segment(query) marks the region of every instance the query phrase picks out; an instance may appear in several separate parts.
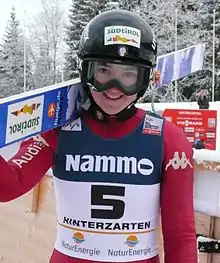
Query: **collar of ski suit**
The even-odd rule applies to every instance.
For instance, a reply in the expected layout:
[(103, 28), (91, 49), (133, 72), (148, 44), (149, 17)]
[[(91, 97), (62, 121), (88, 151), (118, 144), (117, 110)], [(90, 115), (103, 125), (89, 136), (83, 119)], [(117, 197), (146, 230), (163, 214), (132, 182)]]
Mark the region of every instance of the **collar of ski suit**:
[(96, 134), (104, 138), (120, 138), (127, 135), (128, 134), (137, 128), (137, 127), (143, 119), (146, 112), (140, 109), (137, 109), (132, 117), (123, 121), (112, 118), (111, 119), (110, 117), (108, 121), (101, 121), (103, 120), (96, 117), (88, 111), (89, 112), (84, 112), (83, 118), (92, 131)]

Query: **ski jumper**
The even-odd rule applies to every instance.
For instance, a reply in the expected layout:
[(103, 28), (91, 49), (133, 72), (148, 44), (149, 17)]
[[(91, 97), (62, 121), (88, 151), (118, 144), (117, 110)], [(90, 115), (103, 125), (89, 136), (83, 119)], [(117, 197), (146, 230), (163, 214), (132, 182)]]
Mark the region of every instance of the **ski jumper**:
[[(158, 136), (147, 136), (144, 132), (145, 120), (133, 131), (125, 137), (117, 139), (105, 139), (93, 134), (84, 123), (80, 124), (81, 130), (75, 131), (70, 124), (61, 130), (58, 137), (58, 144), (54, 170), (58, 212), (58, 236), (55, 248), (63, 254), (82, 259), (112, 262), (118, 262), (142, 260), (154, 257), (158, 254), (156, 229), (158, 222), (160, 187), (163, 156), (163, 119), (157, 117), (146, 115), (146, 119), (151, 118), (153, 124), (158, 126), (160, 130)], [(140, 142), (148, 147), (140, 147)], [(82, 121), (78, 119), (78, 125)]]
[[(6, 202), (14, 199), (30, 190), (42, 177), (50, 167), (54, 167), (54, 173), (55, 191), (57, 199), (58, 226), (54, 252), (51, 257), (50, 263), (122, 262), (128, 262), (155, 263), (159, 262), (157, 253), (156, 226), (160, 207), (164, 239), (165, 263), (197, 263), (197, 254), (193, 202), (193, 171), (192, 148), (182, 131), (160, 117), (145, 115), (144, 111), (138, 110), (135, 116), (128, 120), (123, 122), (112, 120), (107, 124), (93, 119), (87, 112), (83, 116), (79, 126), (75, 128), (74, 123), (65, 127), (44, 133), (40, 136), (23, 142), (18, 153), (7, 162), (0, 157), (0, 202)], [(38, 154), (31, 154), (31, 148), (39, 149)]]

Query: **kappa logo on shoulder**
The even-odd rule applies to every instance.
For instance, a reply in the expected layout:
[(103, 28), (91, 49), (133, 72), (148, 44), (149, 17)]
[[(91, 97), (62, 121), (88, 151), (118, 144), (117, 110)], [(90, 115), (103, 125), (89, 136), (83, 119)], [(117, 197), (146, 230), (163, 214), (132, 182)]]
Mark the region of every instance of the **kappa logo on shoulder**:
[(65, 126), (62, 127), (62, 130), (69, 131), (82, 131), (82, 126), (81, 119), (79, 118), (74, 121)]
[(142, 131), (143, 134), (157, 135), (160, 136), (161, 134), (163, 123), (163, 119), (158, 118), (153, 116), (147, 115), (146, 114), (145, 118)]
[(185, 152), (174, 152), (173, 158), (169, 160), (169, 161), (165, 167), (165, 171), (166, 171), (171, 167), (175, 170), (180, 170), (180, 169), (182, 170), (187, 168), (188, 167), (193, 168), (193, 166), (190, 161)]

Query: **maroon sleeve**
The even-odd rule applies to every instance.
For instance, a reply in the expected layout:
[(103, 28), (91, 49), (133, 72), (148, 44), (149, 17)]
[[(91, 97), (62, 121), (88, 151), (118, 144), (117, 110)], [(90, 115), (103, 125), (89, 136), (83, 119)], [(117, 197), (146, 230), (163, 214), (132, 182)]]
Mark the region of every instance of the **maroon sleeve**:
[(165, 121), (164, 132), (164, 155), (163, 178), (161, 189), (161, 213), (163, 234), (164, 236), (165, 263), (197, 263), (197, 252), (196, 235), (194, 215), (193, 200), (194, 167), (193, 162), (193, 152), (191, 144), (188, 141), (182, 130), (181, 130), (168, 121)]
[(39, 135), (34, 137), (30, 139), (23, 142), (22, 143), (18, 151), (10, 160), (6, 161), (0, 155), (0, 202), (5, 202), (10, 201), (24, 194), (33, 188), (45, 174), (54, 164), (54, 153), (56, 148), (57, 140), (57, 130), (52, 130)]

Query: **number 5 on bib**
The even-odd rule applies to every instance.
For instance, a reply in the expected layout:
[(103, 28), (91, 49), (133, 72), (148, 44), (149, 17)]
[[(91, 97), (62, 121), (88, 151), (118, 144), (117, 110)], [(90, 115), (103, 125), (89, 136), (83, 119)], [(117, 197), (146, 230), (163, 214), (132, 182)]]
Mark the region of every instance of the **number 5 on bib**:
[[(111, 196), (124, 197), (125, 195), (125, 187), (117, 186), (96, 185), (92, 185), (91, 188), (91, 205), (94, 206), (99, 206), (106, 207), (106, 209), (102, 209), (94, 208), (91, 209), (91, 216), (92, 218), (103, 219), (119, 219), (123, 217), (125, 208), (125, 202), (119, 199), (115, 199), (105, 198), (105, 196)], [(112, 207), (111, 211), (110, 207)]]

